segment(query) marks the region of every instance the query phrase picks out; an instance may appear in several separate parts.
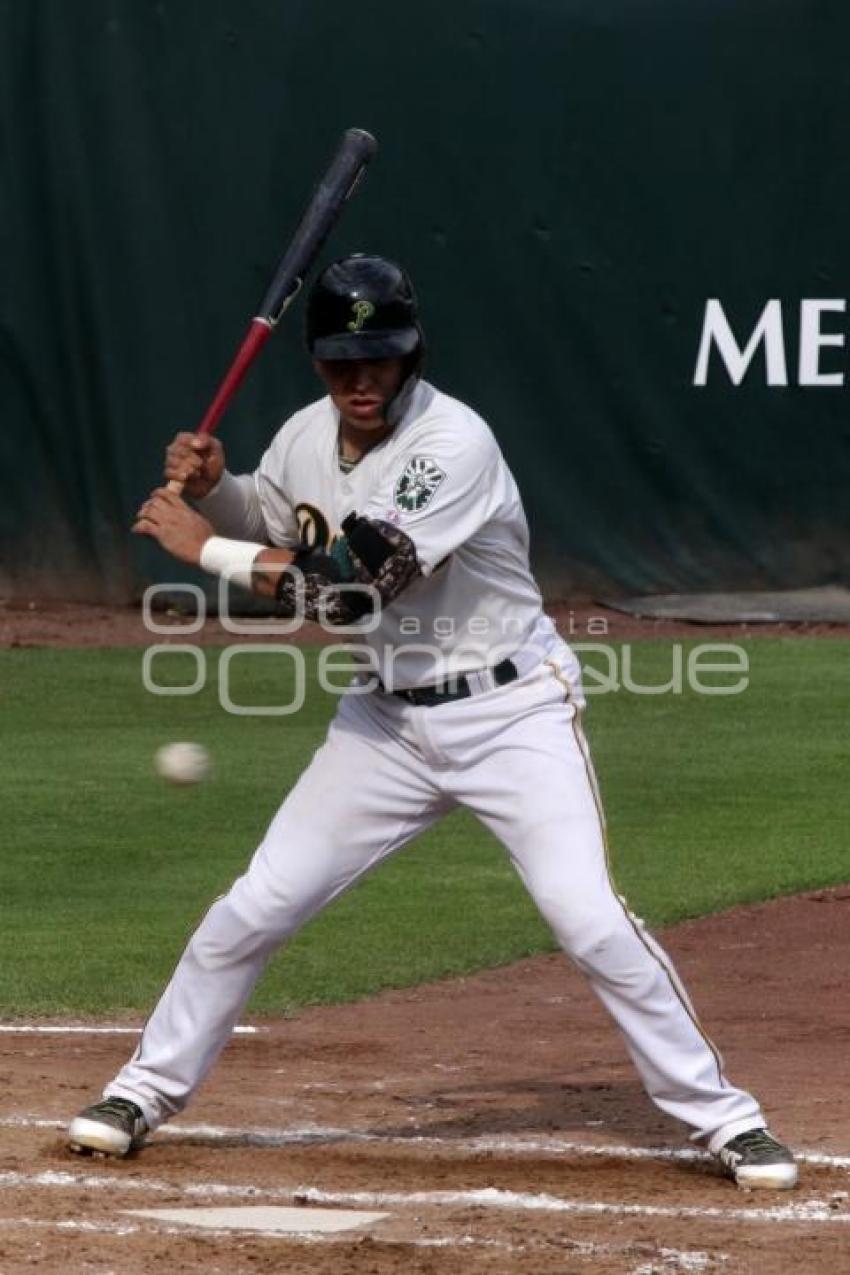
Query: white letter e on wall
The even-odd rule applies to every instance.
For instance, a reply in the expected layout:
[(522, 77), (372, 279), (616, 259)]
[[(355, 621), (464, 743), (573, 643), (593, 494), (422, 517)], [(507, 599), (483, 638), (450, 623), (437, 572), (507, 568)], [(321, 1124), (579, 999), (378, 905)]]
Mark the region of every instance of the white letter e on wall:
[(839, 386), (844, 384), (844, 377), (842, 372), (827, 373), (821, 372), (819, 367), (820, 351), (823, 346), (840, 347), (844, 345), (844, 335), (840, 333), (822, 334), (821, 329), (821, 314), (825, 312), (843, 313), (847, 307), (844, 299), (807, 299), (801, 301), (799, 363), (799, 384), (807, 386)]

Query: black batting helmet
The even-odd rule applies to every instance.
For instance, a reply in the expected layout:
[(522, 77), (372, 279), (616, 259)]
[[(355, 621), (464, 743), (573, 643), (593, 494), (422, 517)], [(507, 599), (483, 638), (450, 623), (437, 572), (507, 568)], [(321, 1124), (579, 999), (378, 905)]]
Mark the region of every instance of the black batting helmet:
[(307, 344), (311, 354), (318, 359), (375, 359), (401, 357), (411, 354), (423, 345), (423, 334), (418, 321), (416, 297), (409, 277), (401, 267), (380, 256), (357, 254), (336, 261), (325, 269), (312, 289), (307, 306), (306, 325)]

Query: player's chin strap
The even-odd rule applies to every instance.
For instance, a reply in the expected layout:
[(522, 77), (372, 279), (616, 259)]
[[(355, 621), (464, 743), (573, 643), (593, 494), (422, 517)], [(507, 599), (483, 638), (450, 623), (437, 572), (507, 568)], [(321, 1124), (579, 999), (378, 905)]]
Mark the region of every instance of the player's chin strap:
[(342, 522), (343, 535), (328, 552), (305, 546), (297, 551), (293, 563), (283, 571), (277, 584), (275, 596), (282, 615), (303, 614), (307, 619), (335, 624), (348, 624), (373, 613), (394, 600), (409, 583), (422, 574), (414, 543), (403, 531), (389, 523), (358, 516), (353, 512)]

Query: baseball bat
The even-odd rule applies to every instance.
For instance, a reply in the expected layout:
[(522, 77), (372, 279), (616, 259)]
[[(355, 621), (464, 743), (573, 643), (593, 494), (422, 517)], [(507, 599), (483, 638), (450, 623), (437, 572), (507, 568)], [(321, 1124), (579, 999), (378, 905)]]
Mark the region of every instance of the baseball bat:
[[(290, 241), (264, 297), (233, 360), (197, 428), (197, 433), (206, 434), (214, 431), (250, 367), (284, 314), (302, 288), (305, 278), (347, 201), (364, 175), (367, 166), (377, 149), (376, 139), (365, 130), (350, 128), (344, 133), (337, 150), (314, 192)], [(181, 493), (184, 485), (173, 479), (168, 485), (169, 489)]]

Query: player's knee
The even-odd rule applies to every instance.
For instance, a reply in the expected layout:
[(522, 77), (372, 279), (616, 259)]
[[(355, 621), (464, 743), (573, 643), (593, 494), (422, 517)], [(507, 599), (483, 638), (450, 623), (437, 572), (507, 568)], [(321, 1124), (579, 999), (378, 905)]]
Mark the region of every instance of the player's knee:
[(664, 978), (663, 970), (623, 909), (618, 906), (616, 910), (589, 913), (582, 918), (581, 923), (556, 933), (562, 948), (584, 974), (594, 978), (610, 988), (636, 999), (649, 997), (659, 980)]
[(287, 938), (318, 911), (334, 892), (328, 881), (328, 874), (320, 867), (300, 860), (293, 864), (276, 864), (273, 869), (263, 856), (257, 854), (248, 871), (234, 885), (228, 897), (236, 911), (255, 928), (269, 934)]
[(605, 918), (595, 923), (592, 917), (588, 922), (584, 924), (568, 936), (567, 942), (563, 944), (565, 950), (580, 968), (588, 972), (610, 967), (613, 955), (622, 947), (623, 936), (621, 926)]
[(190, 949), (192, 958), (204, 970), (213, 971), (252, 957), (260, 953), (272, 951), (284, 941), (295, 926), (288, 917), (269, 908), (267, 900), (264, 905), (246, 910), (244, 894), (237, 901), (232, 890), (230, 895), (218, 900), (211, 908), (191, 940)]
[(582, 919), (581, 923), (567, 930), (561, 937), (561, 945), (571, 958), (581, 967), (586, 969), (595, 968), (608, 962), (612, 952), (622, 944), (622, 928), (616, 919), (606, 915), (597, 917), (591, 915)]
[(592, 967), (605, 962), (610, 952), (622, 943), (625, 918), (621, 910), (606, 899), (598, 906), (589, 905), (579, 900), (575, 902), (553, 895), (537, 896), (537, 904), (562, 949), (581, 967)]

